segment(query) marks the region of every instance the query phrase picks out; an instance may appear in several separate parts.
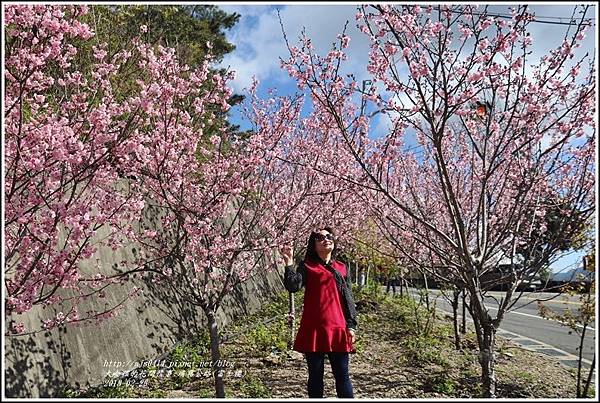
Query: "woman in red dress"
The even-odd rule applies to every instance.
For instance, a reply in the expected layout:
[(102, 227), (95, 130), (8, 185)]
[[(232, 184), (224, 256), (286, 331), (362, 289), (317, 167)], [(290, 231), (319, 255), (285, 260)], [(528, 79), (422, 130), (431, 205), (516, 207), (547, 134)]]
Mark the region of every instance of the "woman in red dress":
[(353, 388), (348, 373), (349, 353), (355, 353), (354, 345), (357, 321), (357, 317), (350, 284), (348, 284), (346, 267), (343, 263), (335, 260), (336, 242), (332, 228), (326, 227), (311, 233), (309, 237), (306, 256), (294, 271), (291, 247), (284, 247), (281, 251), (285, 264), (284, 285), (288, 291), (295, 292), (304, 287), (305, 291), (303, 312), (293, 350), (305, 353), (308, 367), (308, 397), (322, 398), (324, 387), (323, 380), (325, 355), (328, 356), (336, 384), (337, 396), (341, 398), (353, 398)]

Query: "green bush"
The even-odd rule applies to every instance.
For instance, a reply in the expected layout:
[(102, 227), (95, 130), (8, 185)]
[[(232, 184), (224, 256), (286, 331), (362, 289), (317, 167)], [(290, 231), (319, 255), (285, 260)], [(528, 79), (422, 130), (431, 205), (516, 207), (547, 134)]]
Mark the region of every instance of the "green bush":
[(403, 344), (406, 348), (407, 358), (415, 364), (418, 365), (424, 365), (430, 363), (438, 364), (446, 367), (447, 363), (439, 353), (439, 340), (435, 337), (419, 335), (413, 335), (411, 334), (406, 337)]
[(445, 374), (440, 374), (434, 378), (432, 382), (432, 389), (434, 392), (441, 393), (445, 395), (454, 395), (457, 386), (456, 382)]
[(435, 303), (429, 308), (421, 303), (416, 303), (416, 305), (413, 309), (414, 329), (413, 328), (414, 333), (428, 337), (433, 333), (435, 326), (434, 327), (437, 313)]
[(57, 397), (62, 398), (72, 398), (79, 397), (80, 392), (69, 387), (68, 387), (61, 389)]
[[(276, 333), (281, 333), (283, 328), (283, 336), (288, 337), (286, 332), (288, 328), (287, 319), (287, 315), (289, 312), (289, 293), (286, 291), (278, 294), (273, 300), (262, 307), (260, 312), (244, 317), (243, 321), (237, 320), (228, 326), (224, 333), (226, 341), (243, 335), (255, 338), (257, 343), (263, 345), (270, 343), (264, 340), (269, 337), (260, 334), (266, 331), (260, 327), (268, 327), (270, 330), (265, 333), (272, 332), (274, 328)], [(296, 315), (296, 322), (299, 322), (303, 299), (303, 292), (293, 293), (295, 303)], [(274, 319), (272, 322), (264, 323), (268, 319)], [(264, 349), (269, 350), (268, 346)]]
[(215, 390), (213, 389), (201, 388), (196, 391), (196, 395), (201, 398), (214, 398), (215, 396)]
[(248, 374), (243, 377), (240, 385), (240, 389), (244, 396), (248, 398), (271, 398), (272, 396), (271, 392), (269, 388), (263, 384), (262, 380), (256, 376)]
[(197, 368), (200, 363), (206, 361), (210, 355), (210, 340), (208, 332), (205, 331), (192, 339), (177, 343), (171, 352), (170, 357), (174, 364), (181, 363), (179, 364), (190, 363), (192, 368)]
[[(244, 337), (247, 345), (253, 350), (265, 353), (278, 352), (284, 352), (288, 350), (288, 344), (290, 341), (290, 334), (287, 316), (289, 312), (289, 293), (285, 291), (275, 296), (274, 300), (264, 305), (260, 312), (249, 316), (245, 318), (243, 323), (238, 321), (227, 328), (227, 336), (229, 341), (232, 338)], [(295, 303), (296, 315), (296, 326), (299, 323), (303, 300), (303, 292), (293, 293)]]
[(381, 284), (378, 283), (371, 280), (369, 280), (365, 286), (360, 286), (356, 284), (352, 284), (352, 290), (356, 300), (370, 299), (374, 301), (381, 302), (386, 298), (386, 296), (382, 289)]
[(289, 331), (287, 324), (284, 320), (277, 320), (267, 324), (261, 324), (254, 328), (246, 335), (246, 339), (253, 349), (267, 353), (275, 351), (283, 352), (283, 351), (287, 350), (289, 335)]
[(587, 396), (583, 396), (586, 397), (594, 397), (595, 395), (595, 391), (594, 386), (590, 385), (589, 387)]
[(454, 329), (452, 324), (444, 323), (433, 328), (435, 337), (439, 338), (440, 339), (454, 338)]
[(447, 329), (439, 329), (434, 331), (435, 327), (436, 310), (434, 304), (428, 310), (423, 303), (419, 302), (408, 296), (403, 296), (399, 298), (387, 299), (386, 303), (391, 311), (391, 320), (395, 321), (406, 333), (426, 337), (430, 337), (433, 333), (437, 333), (440, 337), (444, 336)]
[[(177, 343), (170, 353), (170, 367), (169, 369), (173, 371), (169, 379), (170, 385), (176, 389), (180, 388), (189, 382), (191, 377), (197, 370), (206, 368), (207, 363), (211, 362), (210, 344), (209, 333), (206, 331), (197, 335), (193, 339), (187, 340)], [(152, 374), (151, 369), (148, 374)]]
[(408, 306), (413, 302), (409, 297), (403, 296), (398, 298), (388, 299), (385, 301), (386, 307), (390, 312), (390, 320), (396, 323), (399, 327), (403, 329), (407, 329), (413, 326), (411, 317), (412, 313)]
[[(264, 320), (289, 313), (289, 292), (285, 291), (276, 295), (273, 300), (261, 307), (260, 312), (255, 314), (250, 317), (256, 321), (260, 319)], [(304, 293), (301, 291), (292, 294), (294, 298), (296, 311), (298, 312), (302, 306)]]
[(150, 389), (145, 393), (143, 397), (146, 398), (166, 398), (166, 392), (162, 389)]

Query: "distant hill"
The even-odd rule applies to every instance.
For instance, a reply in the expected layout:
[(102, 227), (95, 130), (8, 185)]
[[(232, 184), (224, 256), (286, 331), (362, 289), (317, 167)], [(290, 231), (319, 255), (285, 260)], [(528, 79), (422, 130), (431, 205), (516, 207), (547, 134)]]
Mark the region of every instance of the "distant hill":
[(576, 268), (578, 269), (573, 269), (564, 272), (554, 273), (551, 278), (552, 281), (566, 282), (571, 281), (589, 281), (593, 277), (595, 273), (586, 271), (582, 268)]

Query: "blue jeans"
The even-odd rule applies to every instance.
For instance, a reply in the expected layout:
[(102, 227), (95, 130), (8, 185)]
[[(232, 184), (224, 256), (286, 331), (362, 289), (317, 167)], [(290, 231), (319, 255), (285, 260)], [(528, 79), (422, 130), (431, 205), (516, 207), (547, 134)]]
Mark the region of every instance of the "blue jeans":
[(306, 353), (306, 357), (308, 368), (308, 394), (309, 398), (323, 398), (324, 384), (323, 378), (324, 374), (324, 363), (325, 355), (328, 355), (332, 370), (335, 379), (337, 398), (353, 398), (353, 388), (349, 376), (348, 365), (349, 367), (349, 353), (344, 353), (330, 352), (328, 353)]

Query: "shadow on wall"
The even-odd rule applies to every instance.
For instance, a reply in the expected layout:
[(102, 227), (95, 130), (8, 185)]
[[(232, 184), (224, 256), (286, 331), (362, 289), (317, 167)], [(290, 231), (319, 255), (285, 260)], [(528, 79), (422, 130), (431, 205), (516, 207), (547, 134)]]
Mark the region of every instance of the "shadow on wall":
[[(105, 366), (105, 360), (117, 360), (123, 362), (131, 362), (156, 359), (171, 350), (177, 342), (195, 336), (205, 330), (206, 319), (201, 309), (186, 301), (180, 292), (186, 285), (176, 278), (158, 284), (151, 281), (149, 277), (133, 279), (132, 283), (142, 288), (143, 293), (114, 318), (108, 320), (99, 325), (92, 324), (80, 327), (62, 327), (30, 336), (6, 337), (6, 355), (5, 386), (6, 396), (14, 398), (62, 397), (67, 389), (80, 390), (99, 385), (103, 382), (108, 370), (116, 370)], [(247, 281), (234, 287), (224, 300), (222, 309), (219, 313), (221, 332), (224, 321), (237, 317), (250, 314), (261, 308), (261, 302), (283, 289), (279, 275), (275, 272), (260, 270)], [(125, 291), (116, 287), (108, 297), (111, 301), (118, 301)]]
[[(62, 390), (69, 375), (69, 371), (72, 366), (72, 355), (67, 349), (66, 340), (67, 329), (59, 328), (36, 335), (14, 337), (10, 338), (10, 354), (6, 354), (5, 358), (7, 366), (5, 370), (5, 392), (7, 397), (30, 397), (31, 395), (25, 392), (35, 389), (40, 397), (52, 397)], [(32, 379), (23, 375), (32, 371), (38, 375)], [(55, 367), (58, 358), (58, 368)]]
[[(109, 319), (99, 325), (91, 324), (79, 327), (67, 326), (29, 336), (5, 337), (5, 392), (8, 398), (62, 397), (67, 389), (80, 390), (99, 385), (104, 381), (107, 371), (116, 368), (107, 368), (105, 361), (116, 361), (128, 363), (155, 359), (164, 355), (178, 342), (196, 335), (205, 330), (206, 319), (201, 309), (185, 299), (181, 292), (189, 286), (179, 277), (155, 284), (147, 274), (139, 274), (123, 286), (108, 286), (105, 301), (95, 300), (79, 307), (82, 313), (89, 309), (104, 310), (104, 302), (117, 305), (135, 284), (143, 290), (142, 294), (127, 304), (117, 317)], [(277, 272), (261, 269), (246, 282), (236, 285), (223, 301), (219, 317), (219, 326), (237, 316), (249, 314), (259, 309), (262, 302), (284, 288)], [(116, 251), (109, 248), (99, 250), (93, 259), (99, 259), (110, 275), (118, 272), (120, 261), (134, 261), (137, 250), (134, 244)], [(20, 318), (28, 329), (38, 326), (42, 319), (50, 318), (52, 309), (44, 310), (37, 307)], [(156, 227), (158, 212), (149, 207), (145, 213), (146, 224), (150, 227)], [(264, 261), (258, 267), (268, 267)], [(89, 266), (87, 270), (97, 270)]]
[[(154, 350), (159, 351), (174, 338), (178, 341), (192, 338), (206, 330), (206, 324), (207, 320), (201, 308), (196, 306), (180, 291), (190, 287), (183, 277), (174, 276), (167, 282), (155, 283), (147, 276), (144, 281), (146, 289), (144, 303), (136, 308), (138, 314), (143, 314), (147, 309), (159, 312), (170, 321), (166, 322), (154, 322), (150, 316), (145, 318), (144, 323), (145, 329), (150, 329), (147, 338), (153, 340), (159, 338), (151, 345)], [(236, 284), (225, 297), (219, 311), (221, 319), (219, 323), (221, 332), (224, 323), (241, 316), (248, 315), (260, 307), (261, 301), (272, 296), (283, 287), (276, 272), (264, 270), (258, 271), (245, 282)], [(260, 267), (265, 267), (266, 262), (262, 261)]]
[[(165, 348), (171, 347), (173, 339), (178, 340), (186, 339), (203, 330), (205, 321), (202, 311), (184, 298), (178, 290), (183, 289), (187, 286), (181, 279), (174, 277), (167, 282), (156, 283), (148, 278), (144, 278), (145, 289), (143, 303), (136, 307), (137, 314), (144, 316), (143, 325), (147, 332), (146, 337), (151, 343), (152, 350), (162, 353)], [(161, 321), (155, 320), (156, 314), (166, 319)], [(155, 315), (147, 315), (146, 312), (155, 312)]]
[[(63, 397), (65, 390), (72, 389), (78, 390), (101, 384), (109, 371), (133, 369), (135, 362), (156, 358), (169, 350), (177, 341), (198, 333), (203, 329), (205, 321), (203, 313), (191, 304), (185, 302), (177, 292), (177, 287), (182, 286), (175, 281), (168, 284), (153, 284), (150, 280), (132, 280), (129, 287), (135, 284), (143, 289), (141, 296), (133, 300), (114, 318), (108, 319), (100, 324), (90, 324), (78, 327), (62, 326), (49, 331), (28, 336), (6, 337), (6, 353), (5, 388), (7, 397), (22, 398), (49, 397)], [(106, 294), (111, 303), (121, 299), (126, 291), (117, 287)], [(129, 368), (107, 366), (106, 361), (129, 363)], [(31, 312), (29, 322), (34, 323), (35, 312)], [(101, 308), (99, 300), (92, 307), (96, 309)]]
[(256, 311), (260, 306), (259, 301), (274, 297), (276, 293), (284, 290), (282, 276), (268, 263), (267, 259), (261, 259), (259, 266), (267, 269), (255, 271), (246, 282), (236, 284), (225, 299), (224, 307), (228, 314), (228, 318), (235, 318), (244, 315), (249, 315)]

